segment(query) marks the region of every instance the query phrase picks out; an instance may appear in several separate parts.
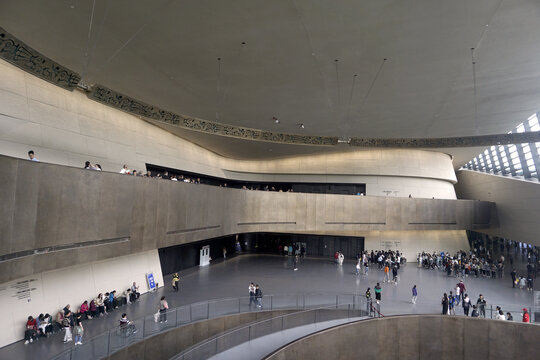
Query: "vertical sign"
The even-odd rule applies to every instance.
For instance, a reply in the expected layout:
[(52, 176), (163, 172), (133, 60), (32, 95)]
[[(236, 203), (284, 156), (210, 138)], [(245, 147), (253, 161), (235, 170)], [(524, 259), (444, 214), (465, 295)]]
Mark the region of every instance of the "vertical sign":
[(153, 273), (147, 273), (146, 275), (148, 286), (150, 291), (155, 290), (156, 286), (153, 275)]

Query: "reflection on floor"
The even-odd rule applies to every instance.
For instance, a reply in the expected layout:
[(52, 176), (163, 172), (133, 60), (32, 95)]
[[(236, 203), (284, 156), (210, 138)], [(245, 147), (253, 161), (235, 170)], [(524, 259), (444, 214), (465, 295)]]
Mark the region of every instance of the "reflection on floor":
[[(155, 293), (143, 295), (139, 301), (115, 311), (103, 318), (86, 321), (83, 342), (108, 330), (117, 326), (121, 313), (125, 311), (130, 319), (136, 319), (154, 313), (160, 297), (165, 294), (171, 308), (209, 299), (247, 296), (249, 282), (259, 283), (264, 295), (274, 294), (311, 292), (320, 293), (355, 293), (364, 294), (368, 286), (372, 289), (378, 281), (382, 284), (382, 291), (381, 313), (385, 315), (405, 313), (439, 313), (441, 309), (440, 303), (443, 292), (454, 291), (458, 280), (454, 277), (448, 277), (441, 271), (418, 268), (415, 263), (409, 263), (400, 269), (398, 285), (382, 283), (383, 273), (371, 266), (369, 276), (355, 275), (355, 264), (353, 260), (346, 261), (342, 267), (336, 265), (332, 259), (310, 258), (301, 260), (298, 271), (292, 271), (292, 258), (273, 255), (242, 255), (202, 268), (196, 268), (180, 273), (180, 291), (175, 294), (170, 286), (170, 276), (165, 278), (166, 286)], [(532, 305), (532, 293), (525, 290), (513, 289), (508, 270), (502, 279), (475, 278), (467, 277), (464, 281), (471, 301), (475, 303), (479, 293), (483, 294), (489, 304), (502, 305), (503, 310), (513, 310), (514, 319), (519, 321), (519, 308)], [(60, 334), (28, 345), (18, 342), (0, 349), (0, 359), (34, 359), (36, 355), (50, 357), (69, 347), (63, 344)], [(411, 304), (411, 287), (416, 284), (418, 291), (418, 300), (416, 305)], [(462, 308), (457, 308), (456, 315), (463, 315)], [(71, 304), (75, 308), (79, 304)]]

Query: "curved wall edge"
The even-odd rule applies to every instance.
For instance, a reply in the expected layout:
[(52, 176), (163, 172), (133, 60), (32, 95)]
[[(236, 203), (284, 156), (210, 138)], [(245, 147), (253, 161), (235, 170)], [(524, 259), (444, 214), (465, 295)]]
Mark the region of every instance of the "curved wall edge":
[[(147, 163), (218, 177), (227, 178), (228, 172), (249, 173), (264, 177), (278, 174), (315, 175), (339, 174), (342, 182), (351, 176), (364, 175), (426, 178), (442, 180), (452, 183), (456, 182), (451, 157), (444, 153), (411, 149), (366, 149), (329, 154), (295, 156), (272, 160), (251, 161), (226, 158), (192, 143), (142, 119), (91, 100), (79, 91), (71, 92), (51, 84), (0, 60), (0, 149), (0, 153), (23, 158), (29, 149), (34, 149), (40, 161), (80, 167), (87, 161), (101, 164), (106, 171), (119, 171), (125, 163), (132, 169), (144, 170)], [(448, 186), (442, 185), (440, 195), (434, 182), (432, 196), (441, 197), (448, 192)], [(401, 194), (410, 193), (405, 190), (397, 189)], [(455, 193), (447, 197), (455, 198)]]

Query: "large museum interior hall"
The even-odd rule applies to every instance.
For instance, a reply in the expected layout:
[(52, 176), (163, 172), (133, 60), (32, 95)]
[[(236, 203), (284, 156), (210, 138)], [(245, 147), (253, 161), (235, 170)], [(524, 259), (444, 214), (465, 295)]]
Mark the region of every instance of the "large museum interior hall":
[(229, 359), (517, 359), (537, 359), (540, 348), (540, 220), (540, 2), (533, 0), (356, 0), (234, 0), (230, 1), (130, 0), (4, 0), (0, 2), (0, 315), (5, 322), (0, 337), (0, 359)]

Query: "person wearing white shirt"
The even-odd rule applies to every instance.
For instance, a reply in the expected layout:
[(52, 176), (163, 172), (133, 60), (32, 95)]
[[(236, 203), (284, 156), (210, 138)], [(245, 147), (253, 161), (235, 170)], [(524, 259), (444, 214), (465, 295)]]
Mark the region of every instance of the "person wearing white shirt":
[(29, 150), (31, 151), (28, 151), (28, 157), (30, 161), (38, 162), (40, 161), (36, 158), (35, 157), (34, 151), (33, 150)]
[(120, 174), (130, 174), (130, 170), (128, 169), (127, 164), (124, 164), (122, 169), (120, 170)]

